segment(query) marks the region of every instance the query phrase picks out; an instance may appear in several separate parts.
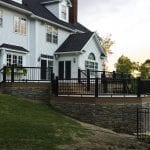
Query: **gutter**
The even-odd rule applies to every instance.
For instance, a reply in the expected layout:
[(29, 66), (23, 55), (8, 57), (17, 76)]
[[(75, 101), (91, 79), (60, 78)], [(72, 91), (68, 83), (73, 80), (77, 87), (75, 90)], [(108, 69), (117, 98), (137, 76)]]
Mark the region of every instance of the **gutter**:
[(33, 13), (30, 11), (28, 11), (22, 8), (20, 8), (11, 4), (10, 4), (0, 1), (0, 5), (2, 5), (2, 6), (10, 8), (18, 11), (23, 13), (31, 15)]
[(26, 10), (22, 8), (20, 8), (11, 4), (5, 3), (7, 2), (0, 1), (0, 5), (4, 6), (5, 7), (12, 8), (10, 9), (16, 10), (23, 13), (30, 15), (31, 18), (33, 18), (41, 20), (52, 24), (67, 30), (75, 33), (78, 31), (81, 33), (84, 32), (76, 29), (72, 29), (68, 27), (66, 27), (60, 24), (56, 23), (53, 21), (40, 17), (34, 14), (30, 11)]
[(28, 51), (29, 52), (25, 51), (27, 52), (24, 51), (11, 49), (5, 48), (1, 48), (1, 50), (4, 50), (8, 52), (13, 52), (21, 54), (26, 54), (30, 52)]
[(60, 55), (63, 54), (72, 54), (76, 53), (77, 54), (81, 54), (83, 52), (79, 51), (73, 51), (71, 52), (56, 52), (54, 53), (55, 55), (60, 54)]

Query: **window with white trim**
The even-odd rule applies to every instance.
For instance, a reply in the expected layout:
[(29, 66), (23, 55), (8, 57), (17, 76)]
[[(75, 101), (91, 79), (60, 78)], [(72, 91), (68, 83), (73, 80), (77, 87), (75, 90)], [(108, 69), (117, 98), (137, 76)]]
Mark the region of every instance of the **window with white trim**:
[(0, 10), (0, 27), (2, 27), (3, 23), (3, 13), (1, 9)]
[(67, 18), (67, 7), (65, 5), (61, 5), (61, 18), (64, 20), (68, 19)]
[[(98, 69), (98, 63), (96, 61), (95, 55), (92, 53), (90, 53), (88, 57), (88, 60), (85, 61), (85, 69), (88, 69), (92, 71), (97, 71)], [(95, 74), (91, 72), (91, 75), (93, 75)]]
[(46, 38), (47, 42), (52, 42), (52, 26), (48, 25), (47, 24), (47, 29)]
[(12, 65), (21, 67), (23, 64), (23, 56), (19, 55), (11, 54), (7, 54), (7, 66), (11, 66)]
[(57, 44), (58, 42), (58, 29), (57, 28), (53, 28), (53, 43)]
[(52, 43), (57, 44), (58, 42), (58, 29), (55, 27), (50, 26), (52, 25), (47, 25), (47, 30), (46, 37), (46, 41)]
[(14, 32), (19, 33), (25, 35), (27, 32), (27, 20), (25, 18), (17, 16), (14, 16)]

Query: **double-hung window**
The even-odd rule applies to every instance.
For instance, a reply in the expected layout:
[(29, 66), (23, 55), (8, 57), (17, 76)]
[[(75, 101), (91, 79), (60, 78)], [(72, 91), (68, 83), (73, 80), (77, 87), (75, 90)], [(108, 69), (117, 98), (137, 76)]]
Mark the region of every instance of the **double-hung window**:
[(3, 23), (3, 13), (1, 9), (0, 10), (0, 27), (2, 27)]
[(58, 42), (58, 29), (54, 27), (50, 26), (52, 25), (47, 25), (47, 30), (46, 37), (46, 41), (52, 43), (57, 44)]
[(52, 42), (52, 26), (48, 25), (47, 26), (47, 31), (46, 38), (47, 42)]
[(53, 28), (53, 43), (57, 44), (58, 42), (58, 32), (57, 28)]
[(25, 18), (17, 16), (15, 16), (14, 19), (14, 32), (19, 33), (25, 35), (27, 32), (27, 20)]

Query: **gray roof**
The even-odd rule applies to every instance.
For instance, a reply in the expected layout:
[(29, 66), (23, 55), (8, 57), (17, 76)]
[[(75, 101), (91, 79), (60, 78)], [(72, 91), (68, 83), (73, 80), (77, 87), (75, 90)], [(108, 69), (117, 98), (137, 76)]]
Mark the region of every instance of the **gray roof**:
[(70, 35), (62, 45), (57, 49), (55, 53), (70, 52), (78, 52), (82, 50), (82, 49), (89, 40), (94, 33), (92, 32), (87, 32), (89, 33), (74, 34)]
[(0, 48), (5, 48), (19, 51), (24, 52), (30, 52), (28, 50), (20, 46), (14, 45), (3, 43), (4, 44), (0, 45)]
[(19, 8), (21, 8), (25, 10), (29, 11), (38, 16), (51, 21), (64, 26), (74, 30), (76, 29), (84, 32), (90, 32), (90, 30), (89, 30), (85, 27), (79, 23), (73, 24), (65, 22), (59, 19), (54, 15), (43, 5), (42, 6), (42, 2), (41, 4), (42, 0), (23, 0), (23, 4), (20, 4), (15, 2), (11, 0), (0, 0), (1, 1), (5, 2), (6, 3), (10, 4)]

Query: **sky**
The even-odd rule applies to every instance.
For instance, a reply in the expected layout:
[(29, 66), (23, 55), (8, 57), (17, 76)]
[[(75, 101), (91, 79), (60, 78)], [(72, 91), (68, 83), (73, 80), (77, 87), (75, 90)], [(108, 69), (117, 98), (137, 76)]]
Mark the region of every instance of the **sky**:
[(117, 61), (120, 56), (124, 55), (128, 57), (133, 61), (143, 63), (146, 59), (150, 59), (150, 0), (78, 0), (78, 19), (80, 23), (81, 23), (93, 31), (97, 31), (102, 38), (110, 34), (112, 39), (115, 43), (112, 47), (111, 50), (114, 52), (108, 58), (107, 63), (108, 61), (108, 66), (110, 71), (114, 70), (114, 65)]

